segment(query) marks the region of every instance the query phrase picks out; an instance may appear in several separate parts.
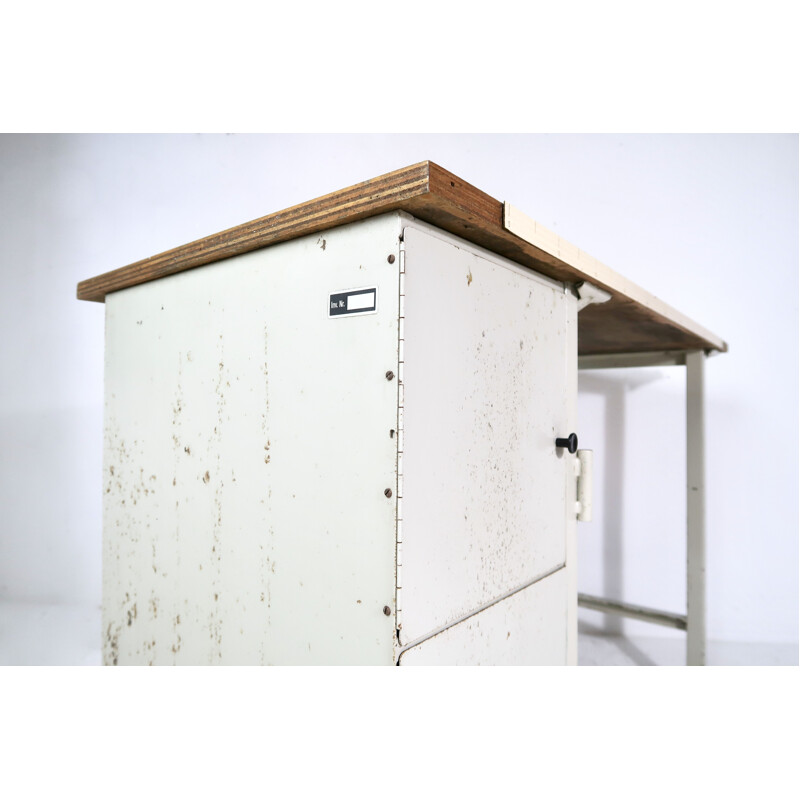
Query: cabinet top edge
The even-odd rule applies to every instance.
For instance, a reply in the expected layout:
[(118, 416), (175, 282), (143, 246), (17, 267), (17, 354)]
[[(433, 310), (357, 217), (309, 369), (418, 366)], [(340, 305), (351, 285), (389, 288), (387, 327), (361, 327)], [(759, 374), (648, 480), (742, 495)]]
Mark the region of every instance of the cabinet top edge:
[(517, 211), (514, 207), (496, 199), (433, 162), (426, 160), (228, 229), (80, 282), (77, 287), (77, 299), (102, 303), (110, 293), (269, 246), (398, 210), (555, 280), (571, 284), (590, 282), (611, 294), (610, 301), (582, 309), (578, 321), (579, 354), (585, 355), (668, 350), (682, 351), (699, 350), (725, 352), (728, 344), (711, 332)]

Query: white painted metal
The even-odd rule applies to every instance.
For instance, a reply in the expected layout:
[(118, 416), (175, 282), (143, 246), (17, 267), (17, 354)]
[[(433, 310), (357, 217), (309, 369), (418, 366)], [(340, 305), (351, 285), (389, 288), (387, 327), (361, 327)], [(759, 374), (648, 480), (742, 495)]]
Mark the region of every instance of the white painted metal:
[[(575, 485), (571, 455), (555, 446), (555, 437), (569, 434), (574, 429), (577, 349), (575, 298), (560, 285), (416, 221), (405, 228), (402, 366), (402, 441), (401, 644), (407, 644), (457, 620), (544, 573), (566, 564), (574, 530)], [(552, 614), (548, 622), (565, 638), (568, 621), (563, 614)], [(570, 582), (565, 570), (564, 592)]]
[(578, 370), (593, 369), (672, 366), (677, 365), (684, 365), (686, 361), (686, 353), (682, 351), (662, 351), (658, 352), (642, 352), (611, 354), (583, 355), (578, 358)]
[(687, 616), (657, 610), (632, 604), (592, 596), (580, 593), (578, 597), (578, 606), (594, 610), (632, 618), (682, 630), (686, 630), (687, 624)]
[[(400, 216), (393, 214), (307, 237), (109, 295), (106, 299), (103, 630), (106, 664), (394, 663), (395, 497), (386, 498), (385, 489), (396, 490), (397, 381), (385, 378), (387, 370), (398, 371), (398, 262), (389, 265), (386, 256), (399, 254)], [(329, 293), (366, 286), (378, 288), (378, 313), (330, 320), (327, 314)]]
[[(576, 480), (567, 480), (564, 514), (565, 520), (567, 614), (566, 618), (567, 650), (566, 663), (571, 666), (578, 666), (577, 619), (577, 524), (574, 512), (569, 512), (574, 509), (577, 496)], [(578, 380), (577, 365), (578, 341), (578, 316), (576, 299), (572, 291), (565, 291), (566, 313), (565, 333), (566, 332), (565, 388), (563, 399), (569, 424), (566, 429), (572, 431), (576, 429)], [(567, 450), (561, 449), (567, 475), (574, 474), (575, 456), (569, 454)]]
[[(397, 453), (396, 552), (396, 602), (395, 617), (397, 636), (395, 644), (395, 660), (400, 648), (399, 635), (403, 622), (403, 554), (402, 550), (404, 521), (404, 508), (403, 501), (405, 468), (404, 463), (404, 419), (405, 415), (404, 402), (405, 366), (405, 269), (406, 259), (405, 242), (401, 242), (400, 249), (399, 272), (398, 367)], [(404, 217), (404, 222), (409, 222), (410, 218)]]
[(591, 256), (584, 252), (506, 202), (504, 206), (504, 227), (510, 232), (531, 244), (578, 269), (590, 279), (613, 291), (628, 297), (636, 303), (651, 309), (674, 323), (678, 327), (701, 338), (717, 349), (723, 351), (727, 349), (727, 343), (689, 318)]
[(580, 605), (597, 610), (631, 617), (683, 629), (687, 632), (686, 656), (688, 665), (704, 665), (706, 661), (706, 540), (705, 483), (705, 361), (707, 356), (703, 350), (680, 353), (642, 353), (580, 357), (578, 366), (583, 369), (686, 364), (687, 510), (687, 615), (683, 616), (611, 600), (580, 595)]
[[(401, 663), (576, 663), (577, 655), (574, 458), (553, 441), (575, 429), (578, 300), (558, 284), (401, 214), (389, 214), (114, 293), (107, 298), (104, 544), (104, 662), (111, 664), (211, 664), (396, 663), (404, 646), (413, 645)], [(359, 305), (347, 293), (376, 287), (376, 304)], [(331, 316), (330, 295), (339, 294), (355, 314)]]
[(402, 652), (399, 660), (400, 666), (443, 665), (563, 665), (567, 659), (567, 639), (564, 625), (553, 625), (553, 620), (564, 620), (567, 612), (568, 580), (566, 567), (552, 574)]
[(578, 521), (585, 522), (592, 522), (593, 472), (593, 450), (577, 450), (577, 490), (576, 513)]
[(705, 358), (703, 351), (688, 353), (686, 358), (687, 440), (687, 665), (704, 665), (706, 661), (706, 559), (705, 510)]
[(606, 302), (611, 299), (611, 294), (589, 283), (585, 282), (578, 289), (579, 299), (577, 307), (578, 312), (590, 304), (600, 304)]

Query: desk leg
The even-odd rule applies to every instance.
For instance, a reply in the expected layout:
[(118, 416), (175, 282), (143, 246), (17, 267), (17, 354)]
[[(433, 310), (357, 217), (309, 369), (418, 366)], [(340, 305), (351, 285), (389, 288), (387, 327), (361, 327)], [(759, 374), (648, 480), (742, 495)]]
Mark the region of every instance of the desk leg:
[(704, 665), (706, 661), (706, 585), (705, 458), (705, 402), (704, 379), (705, 353), (698, 351), (686, 355), (687, 433), (687, 665)]

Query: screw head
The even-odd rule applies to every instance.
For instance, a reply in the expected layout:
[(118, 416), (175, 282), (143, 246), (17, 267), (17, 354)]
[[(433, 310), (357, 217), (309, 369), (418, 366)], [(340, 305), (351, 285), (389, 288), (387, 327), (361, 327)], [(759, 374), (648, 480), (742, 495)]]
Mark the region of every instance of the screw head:
[(393, 380), (394, 376), (394, 372), (390, 370), (385, 373), (385, 378), (389, 381)]
[(388, 606), (384, 606), (383, 611), (384, 615), (389, 616), (391, 615), (391, 608)]
[(384, 492), (384, 493), (387, 498), (391, 498), (392, 496), (392, 489), (390, 488), (386, 488)]
[(389, 264), (393, 264), (395, 261), (395, 256), (392, 254), (390, 254), (387, 259), (387, 260)]

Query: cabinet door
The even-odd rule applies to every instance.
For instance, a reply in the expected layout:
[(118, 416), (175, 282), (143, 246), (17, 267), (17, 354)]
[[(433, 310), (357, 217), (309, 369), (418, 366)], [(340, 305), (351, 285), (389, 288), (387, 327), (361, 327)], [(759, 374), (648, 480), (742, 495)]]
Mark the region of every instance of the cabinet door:
[[(398, 555), (400, 643), (414, 643), (558, 569), (567, 562), (567, 482), (571, 479), (572, 456), (555, 446), (555, 439), (573, 430), (576, 357), (571, 328), (575, 321), (574, 297), (566, 294), (563, 286), (458, 240), (415, 223), (404, 230), (405, 261), (401, 282), (402, 387), (400, 540)], [(558, 624), (565, 628), (564, 614), (559, 613)]]
[(522, 665), (541, 666), (564, 665), (567, 654), (567, 637), (564, 622), (567, 611), (567, 570), (563, 568), (554, 573), (427, 639), (403, 652), (399, 659), (399, 666), (435, 666)]

